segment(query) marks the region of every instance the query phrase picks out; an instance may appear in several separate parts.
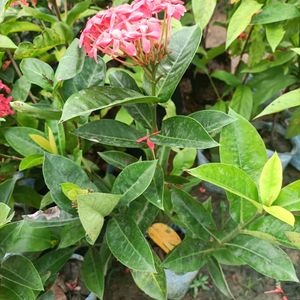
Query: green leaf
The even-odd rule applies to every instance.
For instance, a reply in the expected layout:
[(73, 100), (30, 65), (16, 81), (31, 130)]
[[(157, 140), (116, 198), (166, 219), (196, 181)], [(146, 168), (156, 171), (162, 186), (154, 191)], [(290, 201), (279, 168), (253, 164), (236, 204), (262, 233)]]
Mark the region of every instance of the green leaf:
[(254, 16), (251, 23), (254, 24), (268, 24), (291, 19), (300, 17), (300, 10), (293, 4), (278, 2), (274, 2), (276, 3), (269, 4), (263, 7), (262, 11), (258, 14)]
[(23, 6), (18, 15), (20, 17), (31, 16), (37, 19), (48, 22), (51, 24), (58, 22), (57, 18), (53, 15), (42, 12), (39, 8), (36, 8)]
[(120, 201), (120, 205), (127, 205), (134, 200), (140, 196), (149, 186), (153, 178), (156, 169), (157, 161), (139, 161), (128, 166), (119, 174), (115, 181), (113, 186), (112, 193), (118, 194), (122, 194)]
[(163, 121), (162, 128), (159, 135), (155, 135), (150, 138), (153, 143), (160, 145), (166, 145), (171, 147), (186, 148), (190, 148), (205, 149), (215, 147), (219, 144), (213, 140), (202, 126), (197, 121), (192, 118), (185, 116), (176, 116), (167, 119)]
[[(31, 289), (25, 287), (14, 282), (8, 280), (4, 278), (2, 278), (1, 281), (1, 286), (9, 289), (15, 293), (18, 297), (17, 299), (24, 300), (22, 299), (31, 300), (36, 300), (35, 292)], [(7, 298), (5, 299), (13, 300), (16, 298)], [(1, 296), (5, 296), (1, 294), (0, 299), (2, 299)]]
[(15, 176), (12, 178), (8, 179), (4, 181), (0, 184), (0, 203), (2, 203), (9, 204), (16, 182), (18, 178), (19, 177)]
[(19, 294), (17, 294), (12, 290), (14, 289), (10, 289), (4, 286), (0, 286), (0, 300), (5, 300), (9, 299), (12, 300), (22, 300), (22, 298), (17, 295)]
[(300, 48), (291, 48), (291, 50), (298, 54), (299, 56), (300, 54)]
[(55, 75), (55, 81), (58, 82), (58, 81), (70, 79), (74, 77), (79, 73), (81, 72), (83, 67), (85, 56), (84, 50), (83, 48), (79, 48), (79, 39), (75, 38), (73, 41), (67, 49), (64, 55), (61, 59), (56, 70)]
[(140, 230), (135, 222), (130, 218), (122, 219), (118, 219), (114, 218), (109, 221), (107, 226), (106, 235), (106, 240), (110, 249), (113, 254), (121, 263), (129, 268), (137, 271), (148, 272), (156, 272), (154, 262), (154, 258), (150, 247), (144, 236)]
[(294, 216), (291, 212), (286, 209), (279, 206), (264, 206), (263, 204), (263, 209), (268, 213), (270, 214), (276, 218), (292, 226), (294, 226), (295, 221), (295, 217)]
[(66, 23), (69, 25), (73, 25), (74, 22), (80, 17), (81, 13), (82, 13), (88, 9), (91, 3), (91, 1), (89, 0), (84, 0), (86, 1), (81, 1), (73, 6), (71, 10), (68, 13)]
[(0, 270), (0, 275), (6, 279), (26, 287), (30, 288), (34, 290), (43, 290), (43, 285), (39, 274), (32, 263), (29, 259), (23, 256), (19, 255), (10, 255), (2, 262)]
[(63, 122), (78, 116), (87, 115), (94, 111), (115, 106), (127, 104), (132, 103), (156, 103), (160, 100), (158, 98), (151, 96), (145, 96), (135, 91), (114, 87), (102, 86), (104, 87), (92, 87), (78, 92), (72, 95), (66, 102), (63, 109), (63, 114), (61, 120)]
[(84, 282), (87, 288), (91, 291), (98, 297), (101, 299), (103, 299), (105, 283), (104, 281), (107, 269), (107, 265), (110, 259), (111, 254), (106, 243), (103, 242), (100, 249), (100, 252), (94, 248), (90, 248), (86, 254), (84, 258), (83, 264), (81, 268), (81, 275)]
[(241, 235), (227, 245), (232, 253), (241, 259), (247, 264), (258, 272), (266, 276), (282, 281), (294, 281), (298, 282), (293, 265), (289, 258), (285, 252), (279, 248), (266, 241), (252, 237)]
[(12, 108), (17, 111), (25, 114), (28, 116), (35, 118), (42, 119), (59, 120), (61, 116), (61, 110), (56, 109), (51, 106), (42, 104), (30, 104), (20, 101), (12, 101), (11, 104)]
[(247, 200), (259, 209), (261, 209), (261, 204), (257, 203), (258, 197), (258, 193), (257, 188), (255, 183), (247, 173), (233, 165), (226, 164), (220, 163), (211, 163), (209, 164), (205, 164), (193, 169), (187, 170), (191, 175), (201, 179), (209, 182), (224, 189), (229, 192), (234, 194)]
[(294, 110), (290, 119), (289, 120), (288, 128), (287, 129), (286, 136), (287, 138), (291, 138), (296, 136), (300, 134), (300, 125), (299, 127), (300, 121), (300, 107), (298, 107), (298, 108)]
[(111, 165), (122, 170), (123, 169), (129, 165), (133, 163), (137, 162), (138, 159), (135, 157), (129, 154), (124, 152), (111, 150), (112, 151), (98, 152), (98, 153), (101, 158), (106, 162)]
[(180, 30), (176, 31), (172, 36), (168, 48), (168, 56), (159, 64), (157, 72), (157, 78), (161, 78), (157, 84), (156, 94), (161, 102), (165, 102), (169, 100), (172, 96), (178, 84), (192, 60), (199, 45), (201, 38), (202, 32), (199, 26), (195, 25), (190, 27), (184, 27)]
[(38, 59), (34, 58), (27, 58), (22, 61), (20, 65), (21, 71), (22, 71), (24, 76), (30, 83), (35, 84), (41, 87), (46, 90), (51, 91), (54, 78), (54, 72), (50, 65)]
[(75, 135), (79, 136), (86, 139), (106, 145), (121, 147), (136, 148), (141, 148), (143, 144), (135, 142), (146, 134), (141, 132), (130, 126), (118, 121), (109, 119), (102, 119), (102, 120), (91, 122), (84, 125), (80, 127), (74, 131)]
[(216, 5), (217, 0), (192, 0), (192, 7), (195, 21), (203, 30), (209, 22), (214, 12)]
[(9, 38), (7, 36), (3, 35), (0, 34), (0, 48), (5, 49), (16, 49), (17, 47), (13, 41)]
[(216, 287), (227, 297), (233, 299), (235, 299), (229, 287), (223, 272), (222, 268), (220, 264), (216, 259), (212, 258), (210, 258), (207, 263), (208, 270), (211, 277)]
[(167, 298), (167, 293), (166, 278), (164, 269), (161, 267), (159, 259), (156, 256), (154, 257), (155, 261), (156, 272), (150, 273), (139, 271), (132, 270), (131, 273), (135, 283), (142, 291), (148, 295), (153, 299), (162, 300), (166, 300)]
[(28, 156), (36, 154), (43, 154), (44, 151), (30, 138), (30, 135), (34, 134), (39, 135), (45, 137), (43, 132), (40, 131), (32, 128), (26, 127), (13, 127), (6, 129), (4, 133), (5, 138), (9, 145), (16, 151), (25, 157)]
[(9, 22), (2, 24), (1, 23), (1, 27), (0, 31), (2, 34), (6, 36), (12, 33), (18, 32), (31, 31), (40, 32), (42, 31), (41, 27), (34, 23), (29, 22), (25, 21), (11, 21), (13, 22)]
[(154, 205), (163, 210), (164, 187), (164, 174), (163, 170), (161, 166), (157, 165), (156, 168), (153, 178), (150, 184), (143, 194), (144, 197), (150, 202)]
[(92, 193), (88, 194), (82, 194), (77, 196), (78, 212), (79, 217), (82, 224), (86, 232), (88, 242), (93, 245), (99, 235), (103, 225), (104, 221), (104, 217), (109, 215), (120, 200), (121, 195), (108, 194), (100, 193)]
[(266, 36), (269, 44), (273, 52), (275, 52), (276, 49), (278, 45), (279, 45), (285, 34), (285, 30), (282, 23), (271, 23), (273, 24), (268, 24), (265, 26), (266, 30)]
[(32, 43), (26, 41), (19, 44), (14, 54), (14, 58), (17, 60), (25, 58), (34, 57), (41, 55), (59, 45), (61, 45), (65, 43), (64, 37), (60, 36), (58, 32), (54, 29), (52, 29), (46, 28), (41, 35), (35, 37)]
[(2, 202), (0, 202), (0, 227), (11, 221), (12, 218), (14, 214), (13, 212), (11, 215), (10, 217), (9, 215), (11, 208), (6, 204)]
[(225, 82), (228, 85), (235, 87), (241, 84), (241, 81), (234, 75), (226, 71), (220, 70), (216, 70), (211, 73), (211, 77), (212, 77)]
[(109, 81), (111, 85), (112, 86), (116, 87), (120, 87), (132, 90), (139, 92), (140, 90), (135, 81), (133, 77), (132, 77), (126, 72), (122, 70), (116, 69), (109, 73)]
[(24, 102), (27, 98), (30, 91), (31, 85), (31, 83), (23, 76), (21, 77), (15, 81), (15, 82), (12, 89), (11, 96), (13, 97), (14, 101), (16, 100)]
[(84, 189), (97, 190), (96, 186), (91, 182), (86, 174), (80, 166), (74, 162), (69, 159), (62, 156), (45, 153), (45, 157), (43, 165), (43, 174), (45, 182), (50, 191), (51, 196), (55, 203), (59, 206), (66, 211), (73, 213), (74, 211), (71, 206), (71, 202), (63, 193), (61, 188), (61, 184), (66, 182), (70, 182), (75, 184)]
[(245, 85), (241, 85), (239, 86), (238, 86), (233, 95), (233, 97), (230, 103), (230, 107), (236, 112), (248, 120), (251, 118), (252, 109), (253, 105), (253, 98), (251, 89), (247, 86)]
[(100, 86), (104, 85), (105, 74), (106, 72), (106, 67), (104, 62), (102, 58), (98, 57), (98, 63), (93, 58), (85, 57), (83, 66), (82, 71), (73, 78), (65, 81), (63, 84), (62, 93), (64, 99), (68, 99), (71, 95), (81, 90), (89, 88), (95, 86)]
[(197, 153), (196, 149), (190, 148), (185, 148), (183, 149), (178, 151), (175, 156), (173, 160), (173, 169), (171, 173), (171, 175), (173, 175), (180, 176), (185, 170), (186, 169), (191, 168), (193, 165), (194, 164)]
[(199, 122), (209, 134), (214, 134), (218, 132), (224, 127), (229, 124), (235, 121), (235, 117), (224, 113), (224, 112), (213, 110), (203, 110), (191, 114), (188, 116)]
[(176, 247), (166, 258), (163, 262), (163, 267), (171, 270), (177, 273), (183, 273), (195, 271), (200, 269), (205, 263), (205, 254), (211, 252), (209, 251), (213, 249), (208, 249), (206, 244), (201, 240), (195, 239), (191, 239), (186, 237), (181, 244)]
[(285, 94), (276, 99), (263, 110), (260, 114), (255, 117), (257, 118), (267, 115), (279, 112), (293, 107), (300, 106), (300, 89), (296, 89)]
[(288, 62), (293, 59), (296, 55), (296, 53), (292, 51), (284, 51), (282, 52), (277, 52), (274, 54), (272, 59), (267, 58), (254, 65), (254, 66), (243, 68), (241, 72), (244, 73), (259, 73), (284, 64)]
[(300, 180), (298, 180), (286, 186), (280, 191), (279, 195), (273, 204), (285, 208), (290, 211), (299, 211), (300, 209)]
[(183, 228), (186, 229), (192, 234), (191, 237), (195, 238), (199, 238), (207, 241), (210, 237), (214, 237), (211, 231), (215, 226), (208, 211), (204, 207), (202, 204), (187, 193), (179, 189), (172, 189), (172, 195), (171, 197), (173, 206), (173, 210), (176, 214), (176, 219), (178, 218)]
[(234, 13), (230, 19), (227, 31), (226, 46), (227, 49), (231, 44), (247, 27), (250, 24), (252, 16), (259, 11), (259, 10), (262, 6), (263, 5), (254, 0), (245, 0), (240, 2), (240, 4), (238, 8)]
[(280, 192), (282, 184), (283, 176), (282, 171), (283, 173), (281, 162), (277, 153), (276, 152), (266, 163), (262, 171), (260, 178), (259, 185), (260, 195), (262, 203), (267, 206), (271, 206), (278, 196)]

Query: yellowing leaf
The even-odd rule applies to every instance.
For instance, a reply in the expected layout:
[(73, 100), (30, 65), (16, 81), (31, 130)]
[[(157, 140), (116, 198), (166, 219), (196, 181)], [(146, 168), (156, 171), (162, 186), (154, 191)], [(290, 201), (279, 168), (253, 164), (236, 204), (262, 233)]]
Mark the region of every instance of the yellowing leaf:
[(48, 127), (48, 134), (49, 144), (51, 149), (51, 153), (54, 154), (58, 154), (58, 151), (55, 140), (53, 133), (50, 127)]
[(290, 241), (298, 248), (300, 248), (300, 233), (296, 232), (287, 231), (286, 233), (285, 231), (285, 234)]
[(149, 227), (147, 231), (147, 232), (149, 236), (155, 244), (156, 244), (166, 253), (168, 253), (174, 249), (175, 247), (181, 243), (181, 239), (177, 233), (170, 227), (165, 224), (161, 223), (156, 223)]
[(295, 217), (294, 216), (291, 212), (284, 208), (279, 206), (272, 206), (268, 207), (263, 205), (263, 209), (268, 213), (275, 217), (276, 218), (292, 226), (294, 226), (295, 221)]
[(35, 134), (31, 134), (29, 135), (32, 140), (42, 148), (47, 151), (51, 153), (52, 153), (51, 145), (50, 144), (48, 140), (42, 136)]
[(281, 190), (282, 182), (282, 165), (277, 153), (273, 153), (275, 154), (268, 160), (263, 168), (260, 178), (259, 183), (259, 187), (262, 203), (270, 207), (277, 198)]

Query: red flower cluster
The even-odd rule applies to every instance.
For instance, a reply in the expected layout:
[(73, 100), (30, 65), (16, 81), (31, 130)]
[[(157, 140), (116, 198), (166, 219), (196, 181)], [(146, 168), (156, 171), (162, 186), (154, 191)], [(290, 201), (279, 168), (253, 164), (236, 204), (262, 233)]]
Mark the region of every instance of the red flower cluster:
[[(6, 98), (4, 94), (0, 94), (0, 117), (4, 117), (8, 115), (14, 114), (14, 112), (11, 108), (10, 105), (11, 100), (12, 102), (12, 98), (11, 96)], [(1, 80), (0, 81), (0, 90), (4, 90), (6, 94), (9, 94), (11, 91), (9, 87), (7, 85), (3, 84)]]
[[(12, 2), (10, 6), (15, 6), (20, 5), (25, 6), (29, 6), (29, 2), (28, 4), (27, 0), (19, 0)], [(37, 0), (33, 0), (31, 1), (33, 6), (36, 6), (37, 2)]]
[[(111, 8), (107, 10), (101, 11), (89, 20), (80, 37), (80, 44), (84, 46), (85, 50), (88, 55), (96, 60), (98, 50), (119, 60), (118, 57), (131, 57), (136, 65), (143, 65), (151, 63), (156, 63), (166, 55), (166, 48), (169, 38), (171, 23), (171, 18), (180, 19), (186, 10), (181, 0), (135, 0), (130, 5), (126, 4)], [(159, 19), (158, 14), (164, 11), (164, 20)]]

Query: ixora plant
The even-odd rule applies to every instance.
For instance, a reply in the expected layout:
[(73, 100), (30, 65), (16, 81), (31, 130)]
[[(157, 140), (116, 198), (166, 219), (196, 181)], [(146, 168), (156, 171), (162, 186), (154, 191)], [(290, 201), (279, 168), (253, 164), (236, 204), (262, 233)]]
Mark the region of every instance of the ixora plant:
[[(224, 72), (213, 75), (228, 82), (234, 98), (229, 104), (220, 100), (214, 108), (194, 112), (187, 116), (177, 114), (171, 99), (182, 77), (192, 62), (201, 69), (214, 54), (205, 52), (206, 63), (198, 58), (203, 27), (207, 25), (216, 3), (212, 1), (206, 8), (207, 14), (204, 18), (195, 13), (197, 25), (183, 26), (180, 21), (186, 10), (181, 0), (139, 0), (100, 11), (87, 0), (79, 2), (72, 7), (65, 1), (64, 14), (53, 0), (50, 8), (39, 9), (39, 2), (32, 1), (33, 6), (11, 7), (6, 11), (12, 1), (4, 1), (0, 6), (0, 12), (6, 12), (0, 27), (0, 55), (5, 71), (1, 72), (0, 90), (1, 146), (2, 158), (0, 174), (4, 179), (0, 185), (0, 300), (15, 300), (54, 299), (51, 289), (59, 271), (75, 252), (85, 253), (81, 273), (85, 286), (99, 298), (103, 300), (106, 274), (114, 258), (129, 269), (137, 286), (152, 298), (162, 300), (168, 297), (166, 270), (181, 274), (207, 268), (212, 280), (221, 293), (234, 299), (223, 272), (223, 265), (248, 265), (260, 273), (279, 281), (298, 281), (292, 262), (282, 248), (300, 249), (300, 218), (295, 212), (300, 210), (300, 180), (283, 187), (282, 165), (276, 153), (268, 159), (264, 142), (249, 120), (267, 99), (260, 93), (257, 97), (260, 101), (249, 108), (249, 94), (254, 87), (259, 94), (259, 77), (250, 80)], [(264, 6), (253, 0), (241, 1), (232, 15), (229, 25), (227, 47), (234, 41), (233, 52), (238, 51), (237, 38), (250, 23), (250, 18)], [(202, 202), (195, 198), (192, 188), (198, 186), (201, 181), (207, 181), (225, 190), (227, 200), (222, 200), (229, 210), (215, 209), (209, 200)], [(220, 162), (194, 167), (196, 149), (219, 149)], [(294, 58), (296, 54), (288, 52), (290, 59), (274, 58), (272, 66), (278, 68)], [(74, 32), (80, 32), (81, 18), (91, 16), (81, 34), (80, 39), (74, 39)], [(262, 12), (254, 21), (260, 29), (270, 14)], [(22, 32), (38, 33), (31, 42), (18, 39)], [(287, 5), (295, 19), (300, 15), (295, 5), (284, 4), (286, 15)], [(106, 63), (113, 59), (119, 63), (120, 67), (106, 69)], [(285, 87), (295, 83), (294, 76), (288, 75), (284, 80)], [(166, 252), (160, 259), (153, 242)], [(183, 239), (170, 227), (172, 223), (180, 228)], [(241, 25), (233, 32), (234, 23), (242, 16)], [(269, 72), (265, 62), (259, 70)], [(248, 48), (248, 40), (242, 49), (241, 56)], [(195, 11), (201, 1), (192, 3)], [(216, 50), (219, 54), (225, 51), (224, 47)], [(278, 46), (273, 39), (272, 51)], [(287, 107), (276, 107), (276, 112)], [(252, 67), (247, 73), (256, 73)], [(269, 23), (281, 21), (273, 18)], [(12, 90), (5, 83), (14, 85)], [(163, 117), (157, 112), (164, 110)]]

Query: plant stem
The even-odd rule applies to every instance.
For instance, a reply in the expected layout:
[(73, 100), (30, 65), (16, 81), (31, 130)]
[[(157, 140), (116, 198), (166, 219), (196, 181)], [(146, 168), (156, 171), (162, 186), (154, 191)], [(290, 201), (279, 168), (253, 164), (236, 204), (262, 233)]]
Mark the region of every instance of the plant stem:
[(7, 158), (9, 159), (21, 161), (22, 159), (22, 158), (14, 156), (7, 155), (5, 154), (1, 154), (0, 152), (0, 157)]
[(56, 0), (50, 0), (50, 2), (53, 6), (55, 13), (59, 21), (62, 21), (59, 9), (57, 5)]
[[(22, 77), (22, 74), (20, 70), (18, 65), (14, 59), (10, 50), (8, 49), (6, 49), (6, 52), (18, 76), (18, 77)], [(30, 93), (30, 90), (28, 94), (31, 99), (33, 103), (37, 103), (37, 102), (35, 98), (31, 92)]]
[(67, 19), (68, 11), (68, 1), (66, 0), (64, 0), (64, 7), (65, 19)]
[(214, 91), (217, 97), (217, 99), (221, 101), (222, 99), (214, 82), (213, 81), (213, 80), (208, 72), (205, 72), (207, 76)]

